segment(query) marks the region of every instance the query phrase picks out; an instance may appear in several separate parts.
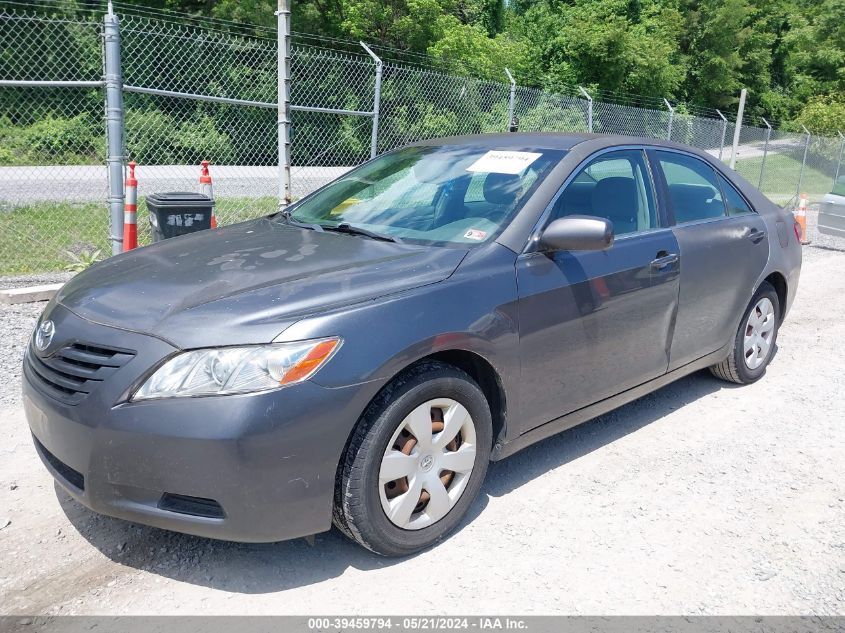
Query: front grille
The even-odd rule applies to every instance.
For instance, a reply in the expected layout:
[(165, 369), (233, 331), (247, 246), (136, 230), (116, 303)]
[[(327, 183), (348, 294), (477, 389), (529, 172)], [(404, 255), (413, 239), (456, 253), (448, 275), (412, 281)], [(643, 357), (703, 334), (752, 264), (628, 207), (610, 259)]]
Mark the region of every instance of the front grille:
[(38, 439), (33, 436), (37, 448), (43, 457), (62, 478), (76, 488), (82, 491), (85, 489), (84, 476), (80, 473), (60, 460), (48, 450), (43, 445)]
[(164, 493), (157, 506), (161, 509), (173, 512), (195, 516), (211, 518), (225, 518), (225, 514), (221, 505), (216, 501), (212, 499), (169, 493)]
[(39, 357), (31, 347), (26, 356), (25, 369), (32, 382), (43, 391), (60, 401), (73, 405), (80, 402), (115, 371), (124, 365), (135, 355), (134, 351), (106, 347), (83, 343), (73, 343), (62, 348), (45, 358)]

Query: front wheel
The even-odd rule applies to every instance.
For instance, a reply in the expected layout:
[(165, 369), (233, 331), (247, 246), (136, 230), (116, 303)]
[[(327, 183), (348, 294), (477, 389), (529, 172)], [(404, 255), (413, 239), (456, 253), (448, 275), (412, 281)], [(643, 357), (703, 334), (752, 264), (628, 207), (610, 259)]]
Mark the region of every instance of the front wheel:
[(476, 383), (464, 372), (452, 366), (434, 362), (424, 362), (412, 368), (388, 385), (365, 412), (350, 440), (336, 483), (334, 522), (348, 536), (372, 551), (385, 556), (400, 556), (415, 553), (439, 541), (459, 524), (479, 491), (487, 469), (492, 441), (491, 413), (486, 398)]
[(753, 296), (744, 314), (734, 339), (730, 354), (724, 361), (710, 367), (711, 373), (724, 380), (740, 384), (749, 384), (755, 382), (762, 376), (774, 353), (779, 325), (780, 306), (777, 293), (772, 285), (767, 282), (763, 282)]

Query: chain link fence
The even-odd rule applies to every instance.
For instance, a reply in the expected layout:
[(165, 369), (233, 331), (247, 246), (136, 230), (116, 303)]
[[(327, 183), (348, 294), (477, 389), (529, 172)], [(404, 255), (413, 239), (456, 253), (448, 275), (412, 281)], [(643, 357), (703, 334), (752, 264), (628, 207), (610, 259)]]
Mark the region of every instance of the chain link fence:
[(234, 33), (129, 14), (120, 15), (121, 60), (124, 101), (124, 150), (126, 157), (137, 162), (139, 205), (138, 227), (140, 244), (149, 243), (150, 231), (144, 198), (154, 192), (197, 190), (201, 160), (212, 162), (218, 221), (225, 224), (272, 212), (277, 207), (276, 80), (276, 38)]
[[(50, 0), (28, 3), (0, 0), (0, 275), (62, 269), (84, 250), (110, 254), (120, 227), (111, 226), (107, 200), (115, 205), (114, 181), (110, 193), (107, 161), (136, 161), (139, 186), (139, 237), (142, 245), (150, 240), (144, 197), (158, 191), (198, 191), (201, 160), (211, 160), (218, 219), (222, 225), (275, 211), (280, 199), (277, 90), (278, 46), (276, 31), (193, 19), (175, 19), (128, 8), (118, 11), (120, 50), (119, 78), (105, 74), (104, 13), (76, 8)], [(504, 68), (501, 83), (454, 75), (416, 63), (379, 58), (368, 50), (294, 35), (291, 51), (291, 192), (298, 199), (374, 155), (414, 141), (439, 136), (507, 131), (515, 123), (521, 131), (592, 132), (663, 138), (698, 147), (728, 163), (735, 124), (716, 111), (716, 117), (691, 114), (682, 105), (654, 107), (595, 99), (582, 89), (562, 95), (507, 82)], [(844, 140), (742, 125), (735, 168), (777, 203), (787, 204), (801, 189), (817, 200), (828, 191), (841, 167)], [(123, 105), (119, 113), (105, 111), (106, 92), (117, 87)], [(108, 155), (108, 134), (117, 134), (124, 150), (119, 157)], [(107, 116), (120, 116), (117, 129), (107, 126)]]
[(521, 87), (515, 87), (514, 115), (520, 130), (534, 132), (562, 132), (566, 131), (579, 132), (599, 131), (598, 124), (591, 129), (591, 110), (589, 101), (571, 96), (552, 94), (537, 89)]
[[(60, 259), (50, 259), (54, 253), (75, 249), (89, 234), (96, 235), (100, 244), (107, 244), (108, 216), (103, 203), (107, 194), (105, 175), (105, 130), (103, 116), (101, 21), (94, 17), (47, 16), (0, 6), (0, 78), (17, 80), (21, 84), (0, 88), (0, 253), (0, 271), (55, 268), (63, 263)], [(60, 230), (63, 218), (78, 218), (80, 222)], [(62, 87), (40, 84), (40, 82), (74, 82)], [(51, 253), (42, 259), (39, 253)]]
[[(292, 105), (291, 122), (291, 193), (294, 200), (322, 186), (371, 157), (372, 113), (375, 96), (375, 62), (368, 54), (359, 55), (308, 45), (294, 45), (291, 50), (291, 101)], [(309, 110), (306, 105), (318, 106)]]

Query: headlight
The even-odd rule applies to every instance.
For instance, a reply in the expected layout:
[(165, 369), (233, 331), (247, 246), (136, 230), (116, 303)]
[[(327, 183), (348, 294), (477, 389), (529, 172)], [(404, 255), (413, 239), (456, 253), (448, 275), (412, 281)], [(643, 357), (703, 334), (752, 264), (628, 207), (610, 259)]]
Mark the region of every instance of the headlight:
[(338, 337), (303, 342), (209, 349), (184, 352), (172, 358), (153, 373), (133, 396), (131, 400), (138, 400), (173, 397), (220, 395), (264, 391), (279, 388), (307, 380), (324, 364), (330, 359), (340, 346), (341, 341)]

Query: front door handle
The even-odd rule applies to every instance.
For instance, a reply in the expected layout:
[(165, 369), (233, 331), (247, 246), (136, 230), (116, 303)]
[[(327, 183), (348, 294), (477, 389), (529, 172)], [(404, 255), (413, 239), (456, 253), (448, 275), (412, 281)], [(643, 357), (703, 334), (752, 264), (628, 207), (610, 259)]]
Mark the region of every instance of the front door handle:
[(747, 237), (755, 244), (759, 244), (765, 237), (766, 235), (765, 231), (761, 231), (753, 227)]
[(678, 254), (672, 253), (667, 253), (663, 252), (659, 253), (657, 258), (651, 261), (651, 268), (658, 270), (665, 268), (665, 267), (678, 261), (679, 259)]

